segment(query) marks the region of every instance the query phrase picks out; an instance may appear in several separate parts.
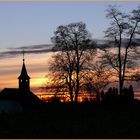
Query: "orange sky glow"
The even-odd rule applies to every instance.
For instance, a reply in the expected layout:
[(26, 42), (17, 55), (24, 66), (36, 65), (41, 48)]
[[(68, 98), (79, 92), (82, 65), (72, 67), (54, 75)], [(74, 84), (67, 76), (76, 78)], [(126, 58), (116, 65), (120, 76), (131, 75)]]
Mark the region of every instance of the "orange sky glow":
[[(28, 74), (31, 78), (30, 83), (31, 89), (40, 87), (45, 83), (49, 81), (50, 80), (46, 77), (44, 76), (47, 74), (48, 68), (48, 60), (50, 59), (51, 53), (47, 53), (45, 54), (26, 54), (25, 58), (25, 62)], [(0, 88), (1, 90), (6, 87), (13, 88), (17, 88), (18, 86), (18, 79), (17, 79), (20, 74), (22, 66), (22, 56), (23, 55), (11, 58), (5, 58), (1, 59), (0, 67), (1, 67), (0, 71), (1, 79), (0, 84)], [(10, 64), (9, 62), (10, 59)]]
[[(49, 78), (48, 78), (45, 76), (48, 72), (49, 61), (50, 62), (52, 58), (51, 57), (54, 53), (55, 52), (51, 52), (47, 53), (29, 54), (25, 54), (25, 62), (28, 74), (31, 78), (30, 81), (30, 85), (31, 89), (34, 93), (38, 95), (46, 93), (43, 91), (39, 88), (45, 86), (45, 84), (49, 84)], [(0, 68), (1, 66), (0, 73), (1, 77), (0, 84), (0, 90), (1, 90), (7, 87), (8, 88), (18, 88), (18, 79), (17, 79), (20, 74), (22, 66), (22, 54), (19, 55), (11, 58), (5, 58), (1, 59)], [(140, 89), (137, 88), (137, 93), (140, 93)], [(136, 87), (140, 87), (138, 86), (140, 85), (136, 84), (135, 83)]]

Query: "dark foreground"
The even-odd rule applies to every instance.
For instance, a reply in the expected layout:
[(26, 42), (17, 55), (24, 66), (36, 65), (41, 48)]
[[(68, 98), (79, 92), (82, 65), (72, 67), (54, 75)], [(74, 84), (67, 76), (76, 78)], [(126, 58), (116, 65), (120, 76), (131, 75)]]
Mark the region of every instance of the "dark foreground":
[(134, 102), (136, 103), (122, 105), (118, 105), (96, 104), (91, 103), (83, 104), (61, 104), (57, 103), (53, 104), (48, 104), (45, 111), (38, 111), (36, 110), (28, 111), (25, 113), (10, 114), (2, 113), (0, 116), (0, 138), (57, 138), (140, 138), (140, 102)]

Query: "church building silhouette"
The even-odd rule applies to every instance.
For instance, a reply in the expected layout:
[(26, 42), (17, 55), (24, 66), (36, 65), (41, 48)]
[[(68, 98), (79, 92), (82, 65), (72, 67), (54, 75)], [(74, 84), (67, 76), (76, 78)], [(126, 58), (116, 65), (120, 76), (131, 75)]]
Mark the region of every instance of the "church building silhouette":
[(19, 82), (19, 91), (22, 93), (29, 93), (30, 89), (30, 77), (28, 76), (25, 64), (24, 60), (25, 61), (23, 56), (23, 63), (21, 73), (19, 77), (18, 76)]
[[(33, 109), (40, 105), (42, 102), (35, 94), (30, 91), (30, 77), (28, 75), (26, 68), (24, 56), (24, 52), (23, 54), (23, 62), (21, 72), (18, 78), (19, 88), (5, 88), (1, 91), (0, 96), (0, 111), (2, 110), (1, 107), (1, 103), (8, 103), (10, 102), (13, 106), (13, 103), (15, 107), (20, 106), (21, 110), (24, 110)], [(5, 110), (5, 108), (2, 109)]]

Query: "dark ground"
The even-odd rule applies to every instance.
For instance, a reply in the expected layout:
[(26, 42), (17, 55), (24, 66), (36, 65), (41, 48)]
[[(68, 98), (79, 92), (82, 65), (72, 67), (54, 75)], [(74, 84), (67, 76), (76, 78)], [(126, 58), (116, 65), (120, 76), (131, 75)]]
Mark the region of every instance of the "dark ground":
[(0, 138), (34, 138), (32, 139), (39, 138), (95, 138), (140, 138), (140, 102), (134, 102), (136, 103), (121, 105), (123, 104), (116, 105), (87, 103), (87, 104), (68, 104), (51, 103), (46, 105), (46, 111), (28, 111), (25, 113), (7, 114), (3, 112), (0, 116)]

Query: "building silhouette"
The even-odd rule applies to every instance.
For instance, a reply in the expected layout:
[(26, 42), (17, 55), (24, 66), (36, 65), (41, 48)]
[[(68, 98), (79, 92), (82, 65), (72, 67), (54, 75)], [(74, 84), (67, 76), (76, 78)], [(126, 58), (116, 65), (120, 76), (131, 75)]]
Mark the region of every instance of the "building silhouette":
[[(33, 109), (37, 108), (38, 107), (42, 104), (42, 102), (35, 94), (30, 91), (30, 78), (27, 72), (25, 63), (24, 54), (23, 55), (23, 62), (21, 72), (18, 78), (19, 87), (17, 88), (5, 88), (1, 91), (0, 96), (0, 105), (2, 102), (3, 106), (0, 106), (0, 112), (10, 112), (10, 109), (12, 106), (11, 112), (14, 112), (13, 108), (15, 107), (16, 109), (15, 112), (18, 112), (17, 109), (18, 111), (17, 107), (19, 107), (19, 112), (26, 110)], [(8, 106), (10, 107), (8, 109), (7, 105)], [(5, 103), (5, 108), (4, 106)], [(13, 105), (14, 107), (12, 107)]]
[(21, 73), (19, 77), (18, 76), (19, 82), (19, 91), (22, 93), (28, 93), (30, 90), (30, 77), (28, 76), (25, 64), (24, 60), (25, 61), (23, 57), (23, 63)]

